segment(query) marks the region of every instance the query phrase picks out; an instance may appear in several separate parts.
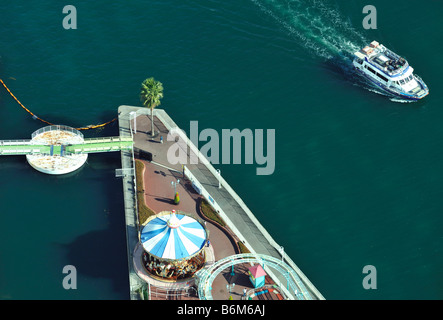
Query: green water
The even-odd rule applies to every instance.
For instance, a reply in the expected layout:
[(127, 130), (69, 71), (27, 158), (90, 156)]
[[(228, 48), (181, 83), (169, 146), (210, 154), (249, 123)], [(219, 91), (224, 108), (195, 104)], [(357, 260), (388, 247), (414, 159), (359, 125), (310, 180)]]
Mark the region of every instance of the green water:
[[(443, 154), (441, 147), (443, 110), (440, 54), (443, 4), (436, 1), (409, 2), (373, 0), (378, 13), (377, 30), (364, 30), (362, 25), (364, 1), (264, 0), (236, 1), (134, 1), (72, 3), (78, 12), (78, 30), (63, 30), (63, 4), (46, 1), (0, 4), (0, 76), (23, 103), (41, 118), (74, 127), (103, 122), (115, 117), (118, 105), (139, 105), (138, 97), (140, 82), (151, 75), (165, 84), (165, 96), (161, 105), (183, 129), (188, 130), (190, 120), (198, 120), (200, 129), (276, 129), (276, 170), (272, 176), (256, 176), (256, 165), (215, 165), (260, 221), (327, 299), (443, 299), (442, 214), (443, 203), (441, 190)], [(114, 170), (120, 166), (119, 154), (111, 155), (91, 155), (87, 165), (79, 171), (66, 177), (47, 176), (34, 171), (22, 157), (0, 157), (0, 299), (128, 299), (127, 267), (121, 180), (114, 177)], [(425, 100), (417, 103), (398, 103), (370, 90), (350, 73), (350, 54), (366, 42), (374, 39), (404, 56), (428, 85), (431, 93)], [(35, 121), (2, 90), (0, 97), (0, 139), (27, 138), (44, 124)], [(62, 268), (69, 264), (76, 266), (78, 273), (78, 290), (64, 290)], [(374, 265), (377, 270), (377, 290), (365, 290), (362, 285), (364, 265)], [(102, 131), (87, 132), (86, 136), (114, 135), (119, 132), (114, 124)]]

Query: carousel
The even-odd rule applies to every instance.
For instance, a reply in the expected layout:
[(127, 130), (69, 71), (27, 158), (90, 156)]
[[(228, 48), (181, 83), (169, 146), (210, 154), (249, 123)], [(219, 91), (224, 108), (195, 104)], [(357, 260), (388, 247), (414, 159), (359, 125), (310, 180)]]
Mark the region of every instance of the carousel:
[(205, 263), (205, 252), (204, 248), (208, 240), (208, 233), (203, 223), (186, 214), (182, 213), (178, 214), (174, 211), (164, 211), (150, 218), (142, 229), (140, 236), (140, 242), (143, 247), (142, 262), (144, 267), (150, 274), (163, 280), (175, 281), (192, 277), (195, 273), (203, 267)]

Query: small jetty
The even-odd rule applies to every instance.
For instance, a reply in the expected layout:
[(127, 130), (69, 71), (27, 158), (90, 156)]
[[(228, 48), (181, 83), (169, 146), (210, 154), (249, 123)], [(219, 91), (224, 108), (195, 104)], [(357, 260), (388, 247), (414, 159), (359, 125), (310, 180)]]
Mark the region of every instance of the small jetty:
[(84, 165), (90, 153), (113, 152), (124, 150), (131, 150), (133, 143), (131, 138), (112, 137), (94, 138), (85, 138), (81, 132), (68, 126), (58, 125), (52, 125), (41, 128), (33, 133), (30, 140), (0, 140), (0, 155), (25, 155), (28, 162), (32, 167), (41, 172), (54, 175), (66, 174), (75, 171)]

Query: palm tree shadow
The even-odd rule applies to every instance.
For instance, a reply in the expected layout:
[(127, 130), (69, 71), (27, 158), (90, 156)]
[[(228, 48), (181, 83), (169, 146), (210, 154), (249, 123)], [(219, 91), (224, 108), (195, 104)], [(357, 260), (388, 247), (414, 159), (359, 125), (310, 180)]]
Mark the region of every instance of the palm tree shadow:
[(172, 199), (162, 197), (162, 198), (157, 197), (153, 199), (157, 200), (155, 201), (163, 202), (169, 204), (174, 204), (174, 200)]

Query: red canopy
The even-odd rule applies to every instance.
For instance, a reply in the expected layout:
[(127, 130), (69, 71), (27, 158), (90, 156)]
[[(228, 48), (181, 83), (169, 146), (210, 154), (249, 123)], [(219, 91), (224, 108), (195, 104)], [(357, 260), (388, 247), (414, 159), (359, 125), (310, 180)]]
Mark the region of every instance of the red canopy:
[(258, 278), (264, 276), (266, 276), (266, 272), (263, 269), (260, 264), (257, 264), (249, 268), (249, 270), (251, 274), (254, 278)]

